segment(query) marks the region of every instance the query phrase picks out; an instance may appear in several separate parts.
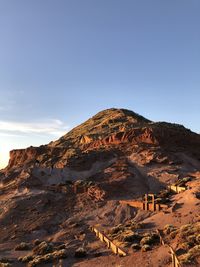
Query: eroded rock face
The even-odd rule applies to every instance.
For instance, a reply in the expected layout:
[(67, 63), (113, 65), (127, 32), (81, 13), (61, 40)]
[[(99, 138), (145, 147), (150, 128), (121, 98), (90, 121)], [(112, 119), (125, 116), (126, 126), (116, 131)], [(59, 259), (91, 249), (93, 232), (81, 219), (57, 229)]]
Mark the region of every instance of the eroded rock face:
[(45, 147), (44, 150), (41, 146), (40, 148), (36, 147), (28, 147), (30, 148), (22, 149), (18, 149), (10, 151), (10, 158), (9, 162), (8, 167), (9, 168), (20, 166), (23, 164), (30, 163), (35, 163), (35, 159), (41, 154), (46, 152), (45, 149), (46, 151)]
[[(123, 146), (123, 151), (129, 150), (130, 147), (136, 145), (148, 145), (154, 147), (160, 147), (167, 150), (181, 151), (185, 149), (188, 152), (199, 154), (200, 140), (200, 136), (179, 125), (167, 123), (154, 123), (149, 121), (138, 115), (133, 114), (129, 111), (111, 109), (104, 112), (101, 112), (86, 122), (75, 128), (67, 134), (56, 141), (44, 146), (36, 147), (31, 147), (24, 149), (14, 150), (10, 152), (10, 159), (8, 169), (26, 165), (41, 165), (44, 167), (54, 167), (63, 168), (75, 161), (80, 165), (94, 163), (95, 158), (94, 155), (98, 157), (103, 154), (98, 152), (104, 150), (104, 156), (108, 154), (108, 150), (111, 151), (116, 149), (119, 151), (121, 146)], [(92, 156), (87, 151), (93, 151)], [(79, 162), (81, 158), (83, 162)]]

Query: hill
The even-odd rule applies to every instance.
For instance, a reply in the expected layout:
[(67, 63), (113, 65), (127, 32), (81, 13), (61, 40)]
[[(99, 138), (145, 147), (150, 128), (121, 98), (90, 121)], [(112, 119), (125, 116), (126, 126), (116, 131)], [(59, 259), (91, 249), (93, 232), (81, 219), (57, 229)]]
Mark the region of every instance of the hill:
[[(186, 224), (198, 222), (198, 218), (200, 204), (199, 199), (200, 185), (199, 181), (200, 173), (200, 135), (192, 132), (181, 125), (162, 122), (153, 122), (129, 110), (112, 108), (100, 112), (82, 124), (76, 127), (57, 140), (46, 145), (10, 151), (9, 165), (0, 172), (1, 188), (0, 201), (1, 205), (0, 224), (4, 230), (0, 232), (0, 254), (16, 259), (21, 254), (13, 249), (20, 242), (25, 241), (31, 243), (38, 238), (55, 243), (63, 242), (68, 252), (69, 264), (75, 260), (69, 256), (87, 241), (87, 252), (94, 267), (96, 265), (94, 253), (101, 252), (100, 265), (110, 260), (110, 266), (118, 261), (104, 252), (88, 230), (89, 226), (97, 224), (107, 230), (119, 224), (126, 225), (130, 220), (135, 223), (143, 223), (148, 230), (163, 229), (166, 224), (172, 224), (176, 227)], [(162, 195), (161, 200), (165, 202), (169, 201), (166, 211), (154, 212), (145, 211), (138, 208), (143, 195), (147, 193), (158, 195), (165, 190), (170, 184), (182, 184), (187, 187), (186, 191), (174, 196)], [(122, 261), (124, 266), (128, 266), (131, 255)], [(146, 260), (139, 254), (137, 266)], [(163, 253), (162, 266), (168, 266), (164, 259), (165, 253)], [(84, 263), (75, 266), (92, 266)], [(15, 260), (15, 265), (24, 266)], [(154, 261), (160, 261), (156, 257)], [(199, 260), (195, 258), (194, 262)], [(130, 201), (133, 205), (129, 205)]]

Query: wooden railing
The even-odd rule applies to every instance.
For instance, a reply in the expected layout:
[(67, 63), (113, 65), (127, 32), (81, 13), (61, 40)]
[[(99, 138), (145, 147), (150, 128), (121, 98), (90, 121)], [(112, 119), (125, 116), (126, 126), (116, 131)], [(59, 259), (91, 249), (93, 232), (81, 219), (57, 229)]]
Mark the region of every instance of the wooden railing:
[(169, 247), (172, 259), (172, 267), (181, 267), (181, 265), (174, 250), (173, 249), (170, 245), (166, 245)]
[[(98, 230), (97, 228), (92, 226), (90, 229), (93, 233), (94, 231), (96, 235), (101, 241), (106, 243), (108, 248), (110, 248), (116, 255), (123, 256), (127, 256), (127, 253), (116, 245), (103, 233)], [(171, 246), (165, 242), (161, 235), (159, 230), (156, 230), (156, 234), (157, 232), (160, 238), (160, 243), (164, 246), (165, 246), (170, 249), (169, 250), (171, 255), (172, 261), (172, 267), (182, 267), (175, 252)]]
[(177, 256), (175, 252), (171, 246), (165, 242), (161, 235), (160, 231), (157, 229), (157, 232), (159, 236), (160, 240), (160, 244), (169, 248), (172, 260), (172, 267), (182, 267), (181, 263), (179, 261)]
[(168, 188), (170, 191), (177, 193), (184, 192), (187, 188), (186, 187), (182, 187), (174, 185), (169, 185)]
[(91, 228), (90, 226), (90, 229), (93, 233), (94, 231), (96, 235), (101, 241), (106, 243), (108, 248), (109, 248), (117, 255), (122, 256), (126, 256), (127, 254), (126, 252), (121, 249), (121, 248), (114, 244), (112, 240), (107, 237), (104, 233), (100, 232), (97, 228), (92, 226)]

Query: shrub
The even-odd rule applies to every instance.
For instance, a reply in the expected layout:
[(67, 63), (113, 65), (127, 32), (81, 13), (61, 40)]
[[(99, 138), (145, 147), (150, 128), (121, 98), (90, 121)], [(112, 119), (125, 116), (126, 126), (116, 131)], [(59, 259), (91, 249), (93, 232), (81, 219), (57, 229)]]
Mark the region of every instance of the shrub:
[(131, 248), (134, 250), (140, 250), (141, 248), (141, 246), (139, 244), (135, 243), (131, 245)]
[(153, 233), (151, 236), (153, 243), (159, 243), (160, 241), (160, 237), (157, 233)]
[(189, 243), (195, 244), (196, 242), (196, 235), (189, 235), (191, 236), (187, 236), (186, 239)]
[(0, 267), (10, 267), (13, 266), (9, 263), (4, 263), (0, 262)]
[(195, 246), (189, 250), (189, 253), (193, 256), (191, 257), (196, 257), (200, 256), (200, 245), (197, 245)]
[(33, 260), (28, 263), (28, 267), (34, 267), (40, 264), (44, 263), (48, 263), (53, 261), (53, 257), (52, 254), (48, 254), (41, 256), (37, 256), (34, 258), (33, 259)]
[(87, 253), (86, 252), (83, 248), (78, 248), (75, 252), (74, 256), (77, 258), (81, 258), (86, 257)]
[[(21, 259), (22, 262), (26, 262), (29, 261), (28, 265), (29, 267), (33, 267), (44, 263), (49, 263), (54, 261), (54, 260), (66, 258), (67, 256), (67, 251), (65, 249), (61, 249), (61, 250), (54, 251), (53, 253), (49, 253), (44, 255), (40, 255), (35, 257), (32, 256), (32, 259), (31, 257), (26, 259), (25, 258)], [(25, 256), (28, 257), (30, 256)], [(24, 261), (25, 260), (27, 261)]]
[(67, 250), (65, 249), (59, 249), (61, 250), (56, 250), (56, 251), (52, 253), (53, 258), (56, 259), (60, 259), (67, 258)]
[(121, 230), (122, 230), (122, 225), (117, 225), (119, 226), (113, 227), (110, 231), (110, 233), (111, 235), (116, 234)]
[(48, 243), (45, 241), (42, 242), (37, 246), (33, 249), (33, 252), (38, 255), (44, 255), (53, 251), (53, 247), (52, 244)]
[(65, 249), (66, 247), (66, 245), (64, 244), (62, 244), (58, 246), (57, 245), (56, 250), (58, 250)]
[(196, 241), (199, 245), (200, 243), (200, 235), (199, 233), (196, 237)]
[(147, 237), (143, 237), (140, 242), (141, 247), (142, 246), (146, 244), (148, 244), (148, 245), (152, 243), (152, 240), (150, 236), (145, 236)]
[(33, 245), (36, 246), (38, 246), (41, 242), (42, 244), (42, 241), (38, 239), (36, 239), (35, 241), (34, 239)]
[(143, 238), (141, 236), (136, 233), (130, 233), (126, 235), (124, 235), (121, 237), (121, 241), (126, 242), (130, 242), (139, 241)]
[(178, 233), (178, 230), (175, 230), (173, 231), (169, 234), (169, 236), (172, 240), (173, 239), (175, 238)]
[(15, 248), (16, 252), (18, 250), (30, 250), (31, 249), (30, 244), (23, 242), (22, 242), (16, 246)]
[(11, 261), (9, 259), (2, 257), (4, 258), (0, 258), (0, 263), (9, 263)]
[(141, 251), (144, 252), (151, 250), (151, 247), (147, 244), (146, 244), (141, 247)]
[(24, 263), (28, 262), (32, 260), (33, 260), (34, 256), (32, 255), (28, 255), (24, 257), (20, 257), (19, 256), (18, 261), (20, 261)]
[(131, 227), (130, 225), (131, 229), (132, 230), (144, 228), (144, 223), (141, 223), (131, 222)]
[(187, 224), (180, 227), (180, 236), (184, 238), (188, 236), (189, 235), (193, 234), (194, 232), (193, 226), (191, 224)]
[(193, 260), (191, 254), (190, 253), (186, 253), (186, 254), (181, 255), (179, 258), (181, 264), (191, 264)]
[(172, 232), (176, 230), (176, 229), (173, 225), (169, 224), (168, 224), (164, 226), (163, 233), (166, 235), (168, 235)]
[(146, 244), (149, 245), (155, 244), (155, 243), (159, 242), (159, 236), (156, 234), (152, 234), (154, 235), (149, 235), (142, 238), (140, 242), (141, 247), (142, 246)]
[(0, 267), (8, 267), (12, 266), (9, 259), (5, 258), (1, 258), (0, 261)]
[(179, 247), (184, 250), (187, 251), (191, 248), (191, 243), (187, 242), (184, 242), (180, 244)]

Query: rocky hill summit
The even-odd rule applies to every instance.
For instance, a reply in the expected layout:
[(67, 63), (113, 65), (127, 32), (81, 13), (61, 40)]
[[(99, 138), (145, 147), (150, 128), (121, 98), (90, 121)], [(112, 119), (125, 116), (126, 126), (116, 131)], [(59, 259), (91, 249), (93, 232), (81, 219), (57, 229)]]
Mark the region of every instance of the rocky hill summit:
[[(63, 168), (69, 166), (72, 161), (77, 158), (86, 156), (86, 158), (94, 151), (98, 153), (102, 150), (110, 151), (116, 147), (123, 145), (123, 150), (133, 145), (145, 145), (143, 144), (159, 147), (165, 147), (165, 149), (180, 150), (184, 150), (184, 148), (194, 153), (198, 152), (197, 148), (200, 142), (200, 138), (198, 134), (193, 133), (189, 130), (180, 125), (162, 122), (153, 122), (131, 111), (124, 109), (116, 109), (112, 108), (100, 112), (82, 124), (76, 127), (56, 141), (51, 142), (47, 145), (43, 145), (39, 147), (31, 147), (24, 149), (14, 150), (10, 152), (10, 159), (8, 169), (26, 165), (34, 165), (37, 161), (41, 166)], [(127, 143), (129, 145), (125, 147)]]
[[(150, 121), (139, 115), (131, 111), (123, 109), (116, 109), (112, 108), (100, 112), (80, 125), (76, 127), (56, 141), (52, 142), (45, 146), (40, 146), (39, 148), (33, 147), (28, 148), (24, 150), (20, 149), (11, 151), (10, 156), (9, 168), (22, 164), (26, 163), (30, 163), (36, 159), (43, 164), (49, 166), (59, 161), (60, 163), (67, 164), (67, 159), (73, 157), (71, 156), (76, 156), (86, 149), (84, 145), (95, 143), (93, 142), (98, 141), (102, 141), (105, 139), (113, 136), (120, 132), (125, 132), (135, 127), (144, 125), (145, 123), (149, 123)], [(43, 154), (46, 154), (45, 158)]]
[[(152, 230), (164, 228), (165, 224), (173, 224), (178, 228), (184, 224), (197, 223), (200, 205), (200, 135), (191, 131), (183, 126), (177, 124), (162, 122), (153, 122), (129, 110), (112, 108), (100, 112), (85, 122), (73, 129), (57, 140), (38, 147), (31, 147), (11, 151), (9, 163), (5, 169), (0, 171), (0, 223), (2, 231), (0, 231), (0, 256), (8, 256), (15, 259), (19, 256), (27, 254), (15, 252), (14, 247), (21, 242), (29, 242), (29, 247), (33, 249), (33, 243), (38, 239), (47, 241), (58, 246), (59, 242), (68, 250), (61, 253), (68, 254), (70, 267), (74, 261), (69, 257), (78, 249), (83, 249), (83, 244), (87, 243), (87, 251), (93, 259), (92, 263), (84, 264), (84, 262), (77, 266), (101, 266), (108, 260), (112, 261), (111, 267), (119, 263), (105, 252), (98, 249), (99, 245), (95, 243), (95, 238), (91, 236), (88, 227), (97, 224), (106, 228), (120, 224), (121, 230), (125, 224), (130, 228), (130, 220), (136, 224), (143, 224)], [(165, 212), (161, 211), (151, 212), (138, 209), (145, 193), (158, 195), (170, 185), (184, 184), (188, 190), (170, 198), (170, 203)], [(146, 261), (146, 257), (135, 255), (138, 263), (134, 266), (140, 266)], [(100, 265), (94, 259), (100, 251), (102, 255)], [(48, 257), (57, 257), (61, 252), (51, 248), (54, 254)], [(167, 194), (162, 194), (162, 201), (166, 202), (169, 198)], [(152, 266), (158, 266), (159, 259), (155, 257)], [(130, 261), (125, 260), (123, 266), (131, 266)], [(162, 266), (168, 267), (166, 259), (163, 258)], [(15, 260), (15, 266), (25, 266)], [(127, 237), (128, 241), (122, 244), (131, 244), (131, 239)], [(29, 266), (41, 266), (34, 263)], [(112, 238), (116, 238), (115, 230)], [(179, 244), (178, 238), (174, 246)], [(151, 253), (158, 254), (156, 250)]]

